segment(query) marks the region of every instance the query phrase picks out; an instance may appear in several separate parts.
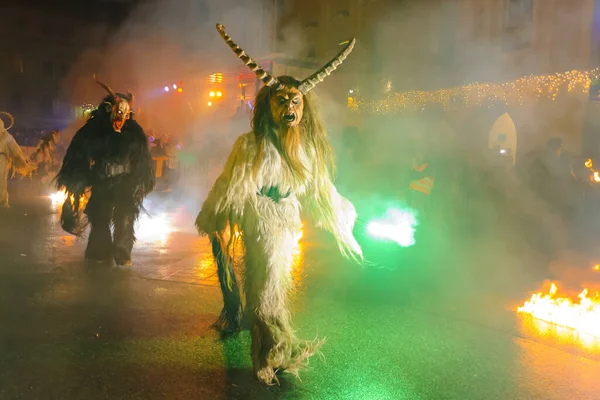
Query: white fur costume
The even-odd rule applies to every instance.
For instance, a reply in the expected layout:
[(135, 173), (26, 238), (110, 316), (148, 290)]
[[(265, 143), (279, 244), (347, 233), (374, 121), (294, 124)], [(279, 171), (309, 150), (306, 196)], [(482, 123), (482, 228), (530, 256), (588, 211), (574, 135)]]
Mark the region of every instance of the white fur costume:
[[(323, 127), (311, 124), (321, 122), (316, 114), (305, 113), (307, 94), (315, 85), (336, 69), (352, 50), (355, 40), (350, 41), (344, 50), (317, 72), (301, 82), (289, 77), (276, 78), (268, 73), (249, 57), (227, 34), (223, 26), (217, 23), (217, 30), (235, 53), (266, 85), (258, 92), (255, 107), (255, 128), (259, 125), (258, 131), (245, 134), (237, 140), (222, 173), (217, 180), (204, 203), (196, 221), (199, 232), (210, 236), (217, 265), (225, 305), (223, 315), (233, 330), (238, 328), (237, 320), (241, 307), (237, 285), (230, 263), (222, 261), (228, 251), (222, 250), (227, 224), (231, 230), (236, 225), (242, 235), (245, 252), (244, 288), (246, 311), (250, 318), (252, 342), (252, 359), (255, 372), (259, 380), (267, 384), (277, 381), (276, 372), (281, 369), (297, 374), (299, 370), (318, 349), (322, 341), (306, 341), (297, 339), (291, 326), (291, 318), (287, 302), (292, 283), (291, 269), (302, 223), (300, 217), (301, 208), (311, 216), (319, 226), (331, 232), (345, 256), (362, 260), (362, 252), (352, 233), (356, 215), (353, 205), (339, 194), (331, 181), (321, 147), (327, 144)], [(256, 121), (268, 114), (273, 120), (266, 125)], [(295, 130), (291, 137), (285, 127), (286, 123)], [(298, 175), (296, 162), (300, 164), (305, 173)], [(291, 144), (292, 149), (277, 148), (284, 143)], [(289, 153), (294, 153), (295, 161), (290, 161)], [(299, 138), (292, 142), (288, 138)]]
[[(8, 183), (9, 174), (12, 168), (12, 176), (18, 173), (24, 176), (33, 171), (36, 167), (23, 152), (13, 137), (4, 126), (4, 122), (0, 118), (0, 208), (9, 208)], [(6, 115), (12, 119), (12, 115), (2, 112)]]
[[(262, 162), (256, 178), (252, 175), (257, 148), (253, 132), (249, 132), (238, 139), (222, 173), (204, 203), (197, 223), (203, 233), (223, 232), (227, 223), (237, 225), (242, 233), (245, 251), (245, 270), (244, 285), (247, 309), (253, 322), (252, 335), (252, 355), (255, 371), (262, 382), (271, 383), (275, 378), (276, 369), (280, 368), (295, 373), (317, 349), (321, 342), (307, 342), (296, 339), (292, 330), (287, 302), (292, 283), (293, 252), (297, 243), (301, 227), (300, 212), (303, 205), (308, 205), (306, 210), (316, 220), (318, 225), (333, 233), (344, 255), (362, 256), (361, 250), (352, 233), (356, 212), (351, 203), (340, 195), (328, 178), (323, 182), (308, 181), (304, 184), (294, 186), (291, 174), (274, 145), (270, 141), (265, 144)], [(320, 212), (319, 208), (310, 206), (314, 201), (315, 184), (321, 184), (328, 189), (330, 206), (336, 211), (333, 218)], [(291, 195), (277, 203), (258, 192), (260, 187), (276, 186), (283, 192), (290, 191)], [(310, 157), (303, 152), (304, 164), (310, 166)]]

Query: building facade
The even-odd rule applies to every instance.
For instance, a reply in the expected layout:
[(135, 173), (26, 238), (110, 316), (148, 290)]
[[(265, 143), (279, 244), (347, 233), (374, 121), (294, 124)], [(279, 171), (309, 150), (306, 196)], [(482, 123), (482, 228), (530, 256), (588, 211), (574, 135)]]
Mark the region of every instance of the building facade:
[(364, 82), (391, 81), (394, 91), (415, 90), (429, 90), (466, 84), (476, 81), (499, 81), (531, 74), (540, 74), (589, 68), (597, 63), (598, 42), (593, 52), (594, 0), (437, 0), (406, 2), (390, 0), (333, 0), (326, 2), (307, 1), (283, 0), (287, 12), (280, 20), (279, 48), (292, 50), (303, 56), (323, 60), (334, 52), (337, 41), (356, 36), (358, 42), (350, 64), (344, 67), (344, 72), (357, 74)]

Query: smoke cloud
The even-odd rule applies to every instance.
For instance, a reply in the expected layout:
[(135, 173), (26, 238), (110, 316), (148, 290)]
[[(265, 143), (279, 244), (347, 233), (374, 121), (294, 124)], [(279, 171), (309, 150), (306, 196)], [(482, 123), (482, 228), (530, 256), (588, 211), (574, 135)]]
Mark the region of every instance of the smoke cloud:
[[(508, 107), (499, 102), (447, 110), (434, 106), (390, 116), (352, 114), (345, 107), (350, 90), (365, 100), (379, 99), (391, 91), (433, 90), (476, 82), (504, 82), (529, 74), (545, 74), (586, 67), (589, 43), (582, 40), (582, 19), (587, 14), (581, 5), (553, 11), (542, 27), (527, 22), (528, 11), (508, 22), (498, 17), (505, 12), (484, 2), (464, 12), (459, 9), (461, 2), (388, 2), (394, 6), (381, 6), (379, 2), (365, 2), (360, 10), (322, 4), (308, 7), (302, 2), (292, 2), (274, 18), (273, 2), (261, 0), (179, 1), (156, 0), (143, 3), (131, 13), (119, 27), (108, 32), (103, 48), (88, 49), (73, 68), (64, 84), (72, 101), (98, 103), (104, 94), (90, 79), (93, 73), (117, 91), (131, 90), (136, 94), (138, 118), (147, 130), (178, 137), (200, 162), (193, 174), (185, 177), (188, 196), (163, 206), (176, 208), (183, 202), (190, 210), (198, 210), (209, 187), (217, 176), (236, 137), (249, 129), (249, 115), (233, 118), (235, 108), (207, 108), (208, 75), (214, 72), (237, 71), (242, 66), (215, 31), (215, 22), (223, 23), (232, 37), (255, 58), (273, 52), (321, 65), (340, 50), (338, 43), (356, 35), (357, 46), (344, 65), (316, 89), (338, 158), (339, 184), (349, 197), (368, 191), (385, 198), (406, 197), (414, 155), (421, 152), (434, 170), (436, 183), (431, 198), (431, 222), (420, 229), (429, 229), (440, 260), (452, 254), (452, 265), (437, 271), (449, 287), (458, 285), (465, 290), (515, 290), (515, 281), (521, 279), (540, 282), (549, 277), (548, 259), (562, 258), (561, 264), (588, 268), (590, 254), (583, 262), (571, 253), (559, 255), (561, 248), (572, 244), (573, 234), (589, 227), (584, 224), (571, 226), (516, 173), (532, 153), (542, 151), (546, 140), (559, 135), (569, 153), (580, 154), (580, 131), (587, 99), (584, 94), (565, 94), (565, 87), (555, 101), (542, 99)], [(504, 170), (494, 164), (496, 157), (487, 146), (488, 134), (495, 120), (506, 111), (513, 117), (518, 134), (517, 167)], [(226, 75), (226, 98), (234, 103), (240, 94), (236, 76)], [(184, 90), (180, 96), (162, 89), (180, 81)], [(561, 278), (559, 272), (552, 270), (553, 277)], [(319, 17), (328, 13), (328, 21)]]

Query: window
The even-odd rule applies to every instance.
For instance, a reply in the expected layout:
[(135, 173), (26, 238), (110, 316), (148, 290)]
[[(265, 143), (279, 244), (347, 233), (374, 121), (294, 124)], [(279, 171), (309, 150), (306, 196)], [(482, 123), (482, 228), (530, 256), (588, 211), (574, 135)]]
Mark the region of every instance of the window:
[(473, 35), (475, 38), (480, 37), (484, 35), (485, 29), (485, 6), (487, 5), (480, 1), (477, 1), (473, 6), (473, 15), (474, 19), (473, 28)]
[(285, 0), (277, 0), (276, 4), (278, 17), (279, 16), (284, 16), (287, 10), (287, 1)]
[(514, 50), (529, 47), (531, 44), (533, 33), (533, 0), (505, 0), (504, 35), (503, 34), (505, 50)]
[(510, 30), (522, 28), (530, 25), (533, 21), (533, 0), (505, 0), (505, 30)]

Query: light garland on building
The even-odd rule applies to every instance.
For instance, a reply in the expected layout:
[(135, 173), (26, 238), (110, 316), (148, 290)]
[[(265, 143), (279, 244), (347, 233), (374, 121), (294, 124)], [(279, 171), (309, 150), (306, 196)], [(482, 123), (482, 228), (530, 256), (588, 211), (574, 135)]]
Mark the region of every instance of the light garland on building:
[(92, 104), (88, 103), (84, 103), (81, 107), (84, 113), (86, 112), (90, 112), (96, 109), (96, 106)]
[(600, 76), (600, 67), (589, 71), (573, 71), (558, 73), (551, 75), (531, 75), (520, 78), (514, 81), (496, 84), (492, 83), (475, 83), (460, 87), (442, 89), (435, 91), (412, 91), (391, 93), (381, 100), (377, 101), (363, 101), (362, 99), (353, 97), (348, 103), (348, 108), (355, 112), (365, 114), (392, 114), (410, 110), (423, 110), (427, 105), (438, 104), (446, 108), (454, 106), (476, 106), (500, 104), (509, 105), (522, 105), (526, 99), (532, 96), (536, 99), (546, 98), (551, 100), (555, 100), (560, 91), (587, 93), (593, 80)]

